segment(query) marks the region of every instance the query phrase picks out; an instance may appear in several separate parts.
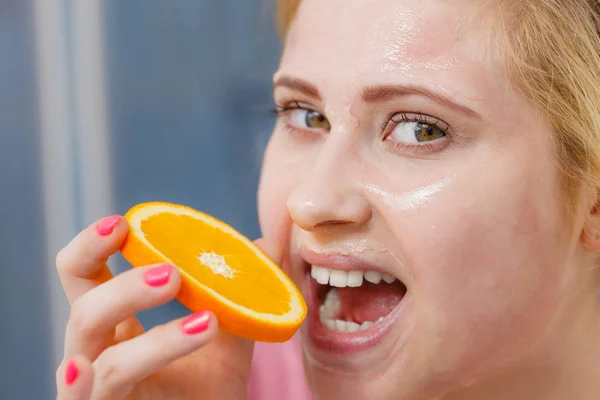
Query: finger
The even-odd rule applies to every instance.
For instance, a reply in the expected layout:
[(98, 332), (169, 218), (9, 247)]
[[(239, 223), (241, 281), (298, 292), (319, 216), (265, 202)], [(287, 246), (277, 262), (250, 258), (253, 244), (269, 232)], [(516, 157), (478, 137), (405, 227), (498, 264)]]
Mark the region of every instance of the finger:
[(177, 269), (169, 265), (164, 264), (130, 269), (107, 282), (89, 291), (80, 297), (73, 303), (70, 320), (67, 325), (65, 337), (65, 357), (80, 353), (93, 361), (107, 347), (111, 345), (115, 334), (114, 329), (121, 322), (132, 317), (137, 313), (166, 303), (175, 297), (179, 289), (181, 280)]
[(77, 355), (63, 363), (57, 372), (57, 382), (58, 400), (90, 400), (93, 388), (94, 374), (92, 363), (84, 357)]
[(111, 347), (102, 353), (94, 363), (97, 379), (94, 384), (93, 394), (95, 398), (120, 398), (128, 394), (136, 383), (165, 367), (170, 363), (187, 355), (204, 346), (214, 338), (218, 330), (217, 321), (212, 313), (204, 311), (193, 314), (185, 318), (173, 321), (167, 324), (158, 326), (135, 338)]
[(112, 275), (106, 264), (107, 259), (119, 249), (127, 236), (128, 230), (128, 224), (122, 216), (114, 215), (96, 222), (81, 232), (66, 246), (57, 254), (56, 263), (58, 273), (67, 297), (71, 303), (84, 293), (110, 279)]

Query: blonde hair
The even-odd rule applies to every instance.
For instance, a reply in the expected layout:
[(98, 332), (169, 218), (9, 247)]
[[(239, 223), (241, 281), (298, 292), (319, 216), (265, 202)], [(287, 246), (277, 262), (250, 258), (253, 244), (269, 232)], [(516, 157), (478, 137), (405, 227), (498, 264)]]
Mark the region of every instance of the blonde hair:
[[(508, 11), (506, 18), (498, 18), (501, 27), (499, 36), (504, 62), (514, 86), (537, 107), (553, 129), (557, 159), (564, 178), (562, 182), (566, 193), (571, 200), (584, 185), (589, 185), (600, 193), (600, 0), (498, 0), (493, 2)], [(280, 34), (285, 37), (302, 0), (277, 0), (277, 24)]]

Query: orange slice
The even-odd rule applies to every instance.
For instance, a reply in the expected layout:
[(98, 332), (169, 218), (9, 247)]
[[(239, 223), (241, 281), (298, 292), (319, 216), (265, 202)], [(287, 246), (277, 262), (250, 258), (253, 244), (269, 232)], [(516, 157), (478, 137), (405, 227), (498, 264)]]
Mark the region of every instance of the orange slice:
[(254, 243), (230, 226), (206, 214), (186, 206), (160, 202), (151, 202), (136, 205), (124, 215), (130, 226), (130, 231), (120, 253), (135, 267), (158, 263), (168, 263), (180, 269), (182, 281), (177, 299), (192, 311), (209, 310), (215, 313), (223, 330), (251, 340), (267, 342), (284, 342), (291, 338), (298, 329), (306, 316), (306, 304), (298, 289), (286, 274)]

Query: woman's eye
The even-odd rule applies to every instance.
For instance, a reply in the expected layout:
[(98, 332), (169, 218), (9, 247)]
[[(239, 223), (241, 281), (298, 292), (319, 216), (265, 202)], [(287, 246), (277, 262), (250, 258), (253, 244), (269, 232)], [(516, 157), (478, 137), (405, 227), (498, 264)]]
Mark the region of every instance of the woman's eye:
[(411, 122), (405, 121), (397, 124), (397, 125), (389, 136), (394, 140), (400, 142), (416, 144), (438, 140), (446, 136), (445, 132), (435, 125), (424, 122)]
[(290, 118), (290, 122), (297, 128), (302, 129), (317, 129), (329, 131), (331, 127), (326, 117), (318, 112), (313, 110), (297, 109), (292, 111)]

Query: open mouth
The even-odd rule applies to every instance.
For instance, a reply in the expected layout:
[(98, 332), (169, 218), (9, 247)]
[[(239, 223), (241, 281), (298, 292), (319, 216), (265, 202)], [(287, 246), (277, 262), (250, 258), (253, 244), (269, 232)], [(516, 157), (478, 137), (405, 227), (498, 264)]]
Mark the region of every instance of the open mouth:
[(380, 323), (399, 305), (406, 293), (406, 286), (393, 276), (377, 271), (349, 270), (331, 269), (314, 265), (311, 265), (311, 276), (317, 284), (316, 293), (316, 299), (318, 303), (318, 314), (320, 322), (329, 330), (340, 332), (354, 333), (365, 331)]
[[(305, 263), (306, 281), (304, 292), (309, 310), (309, 315), (303, 329), (305, 333), (304, 338), (311, 344), (310, 348), (317, 348), (326, 352), (347, 355), (371, 349), (377, 346), (397, 328), (401, 330), (403, 336), (408, 334), (411, 329), (409, 313), (411, 303), (407, 287), (399, 278), (361, 258), (347, 254), (335, 253), (324, 254), (301, 247), (300, 254)], [(394, 341), (389, 341), (389, 346), (395, 346)]]

